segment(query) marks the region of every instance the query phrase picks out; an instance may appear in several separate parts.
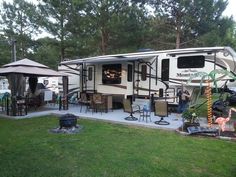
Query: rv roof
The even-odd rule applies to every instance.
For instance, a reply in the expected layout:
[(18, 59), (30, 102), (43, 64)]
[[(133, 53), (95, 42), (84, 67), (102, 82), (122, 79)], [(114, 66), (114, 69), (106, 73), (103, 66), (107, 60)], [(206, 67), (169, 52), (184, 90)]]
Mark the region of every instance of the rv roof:
[(120, 54), (108, 55), (99, 56), (84, 58), (61, 62), (61, 64), (70, 64), (89, 63), (97, 63), (102, 62), (117, 61), (129, 61), (143, 59), (153, 57), (157, 57), (158, 55), (166, 53), (168, 55), (184, 54), (191, 53), (201, 53), (210, 52), (221, 51), (225, 50), (226, 51), (233, 56), (236, 57), (236, 55), (233, 49), (229, 47), (204, 47), (200, 48), (193, 48), (177, 49), (169, 50), (151, 51), (147, 52), (129, 53)]

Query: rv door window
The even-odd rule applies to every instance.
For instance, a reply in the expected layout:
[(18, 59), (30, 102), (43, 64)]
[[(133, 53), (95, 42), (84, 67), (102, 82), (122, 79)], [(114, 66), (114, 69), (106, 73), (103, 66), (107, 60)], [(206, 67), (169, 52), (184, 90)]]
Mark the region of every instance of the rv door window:
[(128, 83), (129, 82), (132, 82), (133, 80), (133, 66), (130, 64), (128, 64), (127, 78)]
[(161, 80), (164, 81), (169, 81), (169, 59), (164, 59), (162, 60), (161, 71)]
[(102, 68), (103, 68), (102, 71), (102, 83), (105, 84), (121, 84), (121, 64), (106, 64), (108, 65), (103, 65)]
[(147, 66), (146, 65), (142, 65), (141, 68), (141, 80), (144, 81), (146, 80), (147, 74)]
[(177, 61), (177, 67), (180, 68), (203, 68), (205, 65), (205, 57), (203, 56), (185, 56), (183, 57), (179, 57)]
[(93, 70), (92, 72), (92, 67), (89, 67), (88, 70), (88, 80), (91, 81), (92, 80)]

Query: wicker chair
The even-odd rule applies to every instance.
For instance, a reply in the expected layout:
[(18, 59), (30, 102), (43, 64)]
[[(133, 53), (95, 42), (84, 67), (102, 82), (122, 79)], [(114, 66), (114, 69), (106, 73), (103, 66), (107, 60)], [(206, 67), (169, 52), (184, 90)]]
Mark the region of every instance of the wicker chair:
[(153, 122), (156, 124), (161, 125), (169, 125), (170, 123), (166, 121), (164, 121), (164, 117), (168, 117), (168, 102), (166, 101), (156, 101), (155, 104), (155, 116), (157, 116), (161, 117), (161, 119), (157, 121)]
[(82, 107), (85, 106), (86, 106), (86, 113), (90, 104), (90, 100), (88, 100), (87, 95), (85, 92), (81, 92), (80, 96), (80, 100), (79, 98), (78, 102), (81, 106), (80, 109), (80, 113), (82, 111)]
[(106, 107), (105, 109), (105, 100), (103, 98), (101, 93), (94, 93), (92, 96), (92, 102), (91, 104), (93, 105), (91, 105), (93, 109), (93, 112), (97, 112), (100, 111), (102, 115), (102, 111), (105, 111)]

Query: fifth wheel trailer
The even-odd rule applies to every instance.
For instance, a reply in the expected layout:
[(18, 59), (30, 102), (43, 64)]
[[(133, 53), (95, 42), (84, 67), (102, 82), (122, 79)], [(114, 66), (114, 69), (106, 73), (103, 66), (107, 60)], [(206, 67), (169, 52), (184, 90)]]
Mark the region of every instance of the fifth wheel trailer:
[[(221, 69), (226, 70), (235, 76), (236, 72), (236, 53), (231, 47), (203, 47), (201, 48), (193, 48), (179, 49), (129, 53), (99, 56), (84, 58), (60, 62), (59, 71), (68, 75), (69, 83), (69, 94), (80, 94), (80, 92), (97, 92), (107, 94), (112, 94), (117, 102), (128, 96), (134, 98), (149, 98), (153, 96), (158, 99), (165, 99), (171, 104), (179, 104), (176, 95), (183, 84), (192, 95), (194, 89), (199, 88), (201, 80), (200, 76), (195, 78), (189, 83), (189, 77), (199, 72), (203, 72), (208, 73), (214, 70)], [(218, 82), (218, 87), (222, 86), (229, 77), (223, 74), (217, 74)], [(229, 86), (235, 85), (235, 81), (230, 80), (233, 82), (228, 82)]]

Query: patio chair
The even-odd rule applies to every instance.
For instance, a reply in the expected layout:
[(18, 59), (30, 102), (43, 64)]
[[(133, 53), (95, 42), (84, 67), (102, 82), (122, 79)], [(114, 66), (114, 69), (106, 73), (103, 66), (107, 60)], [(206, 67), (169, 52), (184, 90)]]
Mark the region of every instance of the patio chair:
[(161, 119), (157, 121), (153, 122), (156, 124), (161, 125), (169, 125), (170, 123), (166, 121), (164, 121), (164, 117), (168, 117), (168, 102), (166, 101), (159, 101), (159, 100), (155, 102), (155, 116), (157, 116), (161, 117)]
[(134, 118), (133, 114), (136, 113), (136, 112), (141, 114), (141, 110), (139, 106), (137, 105), (135, 105), (135, 107), (131, 105), (131, 103), (130, 99), (124, 99), (123, 102), (123, 106), (124, 112), (126, 112), (130, 114), (129, 116), (124, 118), (126, 120), (131, 121), (135, 121), (139, 119), (135, 117)]
[(104, 98), (103, 98), (101, 93), (94, 93), (92, 96), (92, 101), (91, 105), (92, 103), (93, 112), (96, 111), (94, 112), (100, 111), (102, 114), (103, 109), (105, 112), (105, 102)]
[(77, 94), (76, 93), (72, 95), (69, 100), (69, 103), (72, 104), (76, 105), (78, 103)]
[(42, 94), (39, 94), (39, 95), (26, 98), (29, 99), (27, 101), (27, 105), (29, 109), (34, 108), (34, 110), (38, 110), (36, 109), (39, 108), (42, 104), (43, 106), (43, 100), (42, 96), (43, 98)]
[(88, 100), (87, 95), (85, 92), (81, 92), (80, 96), (80, 100), (79, 98), (78, 103), (79, 103), (81, 107), (80, 108), (80, 113), (82, 111), (82, 107), (85, 106), (86, 106), (86, 113), (91, 102), (92, 101)]
[(27, 115), (27, 102), (25, 97), (18, 96), (16, 100), (16, 115), (20, 116), (25, 115)]

